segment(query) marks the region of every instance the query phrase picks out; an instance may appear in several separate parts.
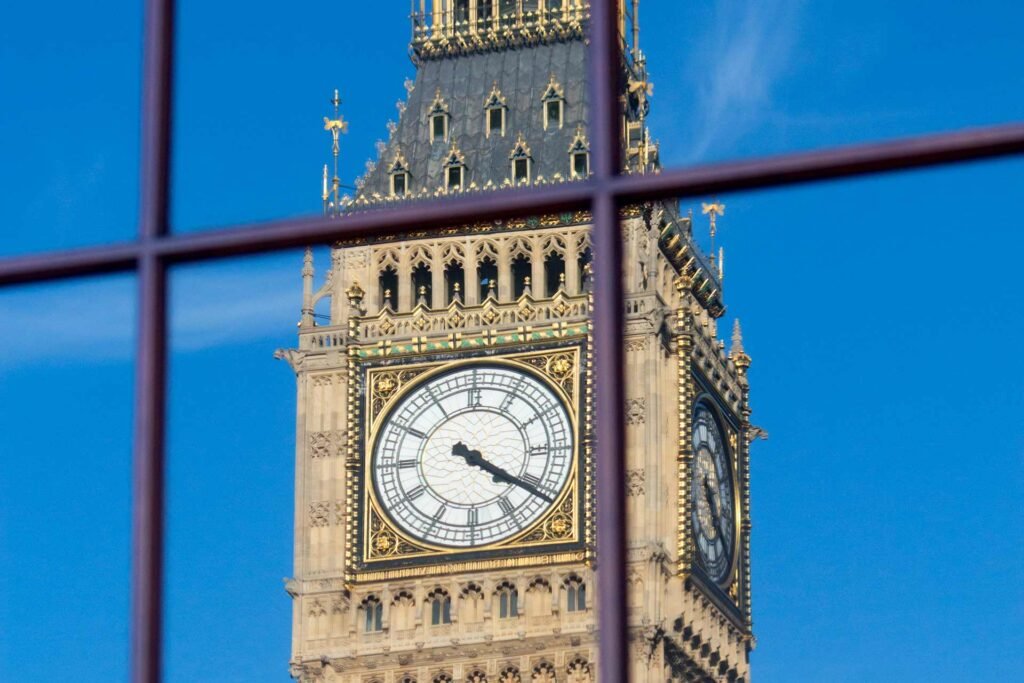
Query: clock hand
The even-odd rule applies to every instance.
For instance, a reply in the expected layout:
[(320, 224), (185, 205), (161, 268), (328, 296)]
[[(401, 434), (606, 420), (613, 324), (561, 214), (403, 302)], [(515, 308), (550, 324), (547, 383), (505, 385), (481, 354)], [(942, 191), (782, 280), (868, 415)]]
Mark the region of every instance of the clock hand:
[(707, 497), (710, 510), (712, 514), (712, 520), (715, 531), (722, 540), (724, 546), (725, 539), (722, 533), (720, 521), (721, 511), (721, 506), (716, 493), (714, 491), (709, 481), (709, 476), (705, 475), (703, 482), (706, 497)]
[(532, 485), (511, 474), (506, 470), (484, 459), (480, 451), (471, 450), (461, 441), (452, 446), (452, 455), (464, 458), (469, 465), (477, 467), (492, 474), (494, 481), (500, 481), (517, 486), (542, 499), (553, 503), (555, 500)]

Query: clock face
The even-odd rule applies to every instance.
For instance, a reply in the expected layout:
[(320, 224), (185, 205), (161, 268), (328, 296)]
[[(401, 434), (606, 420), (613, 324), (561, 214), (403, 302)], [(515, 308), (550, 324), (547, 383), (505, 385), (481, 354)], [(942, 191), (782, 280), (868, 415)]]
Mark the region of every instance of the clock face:
[(720, 583), (726, 578), (732, 562), (735, 532), (732, 472), (727, 452), (717, 421), (707, 406), (699, 403), (694, 413), (693, 434), (692, 521), (696, 543), (702, 564), (711, 579)]
[(388, 414), (380, 427), (372, 456), (371, 479), (378, 500), (395, 523), (412, 537), (436, 545), (462, 548), (487, 545), (509, 538), (530, 526), (552, 506), (569, 481), (574, 450), (574, 432), (565, 405), (546, 384), (530, 374), (504, 366), (481, 364), (468, 366), (430, 378), (407, 393)]

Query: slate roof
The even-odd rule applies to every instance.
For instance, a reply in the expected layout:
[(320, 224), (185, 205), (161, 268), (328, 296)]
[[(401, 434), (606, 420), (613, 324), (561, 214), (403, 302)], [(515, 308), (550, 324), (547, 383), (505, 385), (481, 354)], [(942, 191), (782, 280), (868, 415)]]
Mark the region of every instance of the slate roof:
[[(585, 74), (585, 46), (582, 40), (570, 39), (565, 41), (464, 55), (421, 62), (403, 114), (375, 167), (362, 180), (362, 186), (357, 194), (357, 204), (377, 201), (390, 195), (390, 170), (398, 152), (405, 158), (410, 175), (410, 197), (420, 197), (425, 188), (431, 195), (445, 184), (445, 161), (454, 143), (464, 156), (466, 189), (472, 184), (482, 190), (490, 183), (497, 189), (510, 177), (510, 156), (520, 134), (532, 153), (531, 177), (551, 179), (556, 173), (566, 179), (570, 174), (569, 149), (575, 139), (578, 127), (586, 125), (587, 93)], [(544, 129), (542, 98), (553, 75), (564, 94), (563, 126)], [(507, 105), (505, 136), (486, 134), (485, 102), (496, 84)], [(438, 92), (447, 106), (450, 117), (448, 142), (432, 141), (429, 113)]]

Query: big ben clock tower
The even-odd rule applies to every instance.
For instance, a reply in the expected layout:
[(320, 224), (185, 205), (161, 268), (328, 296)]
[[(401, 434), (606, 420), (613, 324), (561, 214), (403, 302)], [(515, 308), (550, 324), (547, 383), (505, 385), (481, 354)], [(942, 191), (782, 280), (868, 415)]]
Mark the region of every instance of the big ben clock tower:
[[(419, 232), (413, 225), (401, 239), (336, 244), (322, 286), (316, 287), (312, 252), (306, 252), (298, 349), (282, 351), (297, 376), (294, 578), (286, 582), (293, 606), (291, 674), (300, 681), (350, 683), (584, 683), (598, 681), (592, 443), (591, 321), (589, 214), (569, 213)], [(704, 255), (692, 238), (692, 219), (671, 203), (658, 203), (624, 209), (627, 389), (628, 591), (632, 681), (749, 681), (748, 656), (752, 645), (749, 578), (749, 410), (746, 354), (736, 325), (728, 355), (716, 332), (723, 311), (721, 262)], [(589, 8), (580, 0), (421, 0), (413, 19), (412, 53), (418, 70), (400, 115), (352, 198), (341, 199), (325, 173), (324, 210), (334, 213), (523, 185), (571, 182), (588, 176), (584, 37)], [(621, 11), (627, 55), (623, 65), (623, 144), (629, 173), (657, 172), (657, 149), (644, 126), (650, 89), (636, 31), (637, 0)], [(338, 115), (325, 121), (336, 142), (345, 125)], [(705, 205), (713, 224), (723, 206)], [(317, 324), (317, 310), (327, 312), (330, 324)]]

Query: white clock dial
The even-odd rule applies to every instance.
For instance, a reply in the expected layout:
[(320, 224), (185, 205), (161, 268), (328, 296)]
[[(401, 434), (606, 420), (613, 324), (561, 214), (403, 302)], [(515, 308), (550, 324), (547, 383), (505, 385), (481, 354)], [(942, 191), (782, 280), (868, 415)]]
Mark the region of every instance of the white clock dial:
[(484, 546), (509, 538), (536, 522), (554, 503), (570, 479), (574, 449), (574, 433), (566, 406), (545, 383), (527, 372), (492, 364), (469, 365), (428, 379), (405, 395), (387, 415), (379, 430), (372, 457), (371, 476), (377, 498), (394, 522), (411, 536), (436, 545), (456, 547)]
[(727, 577), (732, 561), (735, 533), (732, 469), (717, 421), (706, 405), (698, 404), (693, 417), (692, 522), (696, 544), (702, 565), (712, 580), (720, 583)]

